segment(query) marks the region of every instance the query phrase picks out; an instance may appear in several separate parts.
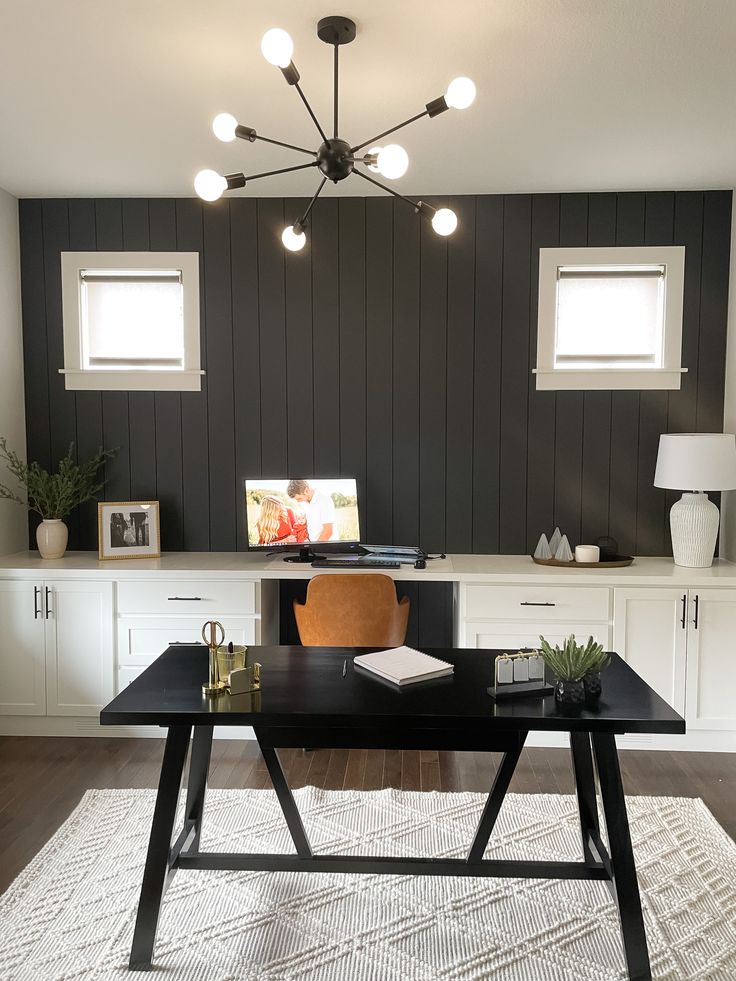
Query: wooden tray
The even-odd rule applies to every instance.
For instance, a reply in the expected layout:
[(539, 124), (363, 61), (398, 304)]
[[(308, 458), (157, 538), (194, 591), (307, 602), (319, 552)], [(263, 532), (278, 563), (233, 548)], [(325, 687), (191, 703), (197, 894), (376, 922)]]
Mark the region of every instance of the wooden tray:
[(634, 560), (634, 556), (618, 556), (614, 559), (595, 562), (578, 562), (574, 560), (568, 561), (561, 561), (554, 558), (548, 559), (541, 559), (531, 556), (534, 563), (541, 565), (555, 567), (589, 569), (594, 569), (623, 568), (631, 565)]

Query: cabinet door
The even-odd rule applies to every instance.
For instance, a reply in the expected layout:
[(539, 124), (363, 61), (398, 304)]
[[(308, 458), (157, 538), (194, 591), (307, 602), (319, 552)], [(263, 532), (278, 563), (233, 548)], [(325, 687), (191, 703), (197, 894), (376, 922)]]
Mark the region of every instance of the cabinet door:
[(46, 632), (46, 659), (47, 715), (94, 716), (113, 696), (113, 587), (111, 582), (61, 580), (44, 583), (44, 605)]
[(736, 726), (736, 662), (733, 649), (736, 636), (736, 590), (708, 588), (691, 591), (689, 614), (686, 720), (690, 729), (733, 730)]
[(678, 712), (683, 713), (685, 705), (685, 677), (687, 634), (686, 621), (688, 598), (686, 590), (670, 589), (642, 588), (615, 588), (614, 595), (613, 649), (666, 701)]
[(29, 715), (46, 715), (46, 703), (44, 643), (44, 621), (41, 607), (42, 601), (41, 584), (33, 581), (18, 581), (0, 580), (0, 714)]

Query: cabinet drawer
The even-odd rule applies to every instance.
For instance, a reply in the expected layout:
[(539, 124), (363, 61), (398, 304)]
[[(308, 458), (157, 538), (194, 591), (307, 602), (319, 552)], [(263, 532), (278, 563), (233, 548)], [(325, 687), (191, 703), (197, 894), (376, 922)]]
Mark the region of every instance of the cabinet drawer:
[(527, 586), (498, 586), (486, 584), (469, 584), (465, 587), (465, 617), (469, 619), (501, 619), (505, 621), (549, 621), (553, 620), (607, 622), (609, 618), (610, 600), (610, 590), (604, 587), (546, 586), (539, 585)]
[(475, 622), (467, 624), (465, 631), (465, 645), (470, 648), (494, 650), (517, 650), (523, 648), (538, 648), (541, 634), (551, 645), (562, 644), (570, 634), (574, 634), (579, 642), (584, 643), (591, 634), (596, 641), (602, 644), (605, 650), (611, 650), (609, 625), (584, 624), (580, 623), (540, 622), (531, 623), (527, 626), (523, 623)]
[[(144, 667), (151, 663), (170, 646), (178, 644), (203, 644), (201, 634), (203, 621), (198, 618), (171, 618), (167, 619), (122, 618), (118, 622), (118, 667)], [(226, 634), (226, 642), (248, 646), (257, 643), (259, 621), (253, 619), (224, 617), (220, 619)]]
[(134, 582), (122, 581), (117, 584), (118, 614), (150, 614), (162, 616), (201, 615), (203, 620), (212, 617), (219, 619), (226, 615), (251, 615), (256, 613), (256, 583), (251, 581), (196, 580), (150, 581)]

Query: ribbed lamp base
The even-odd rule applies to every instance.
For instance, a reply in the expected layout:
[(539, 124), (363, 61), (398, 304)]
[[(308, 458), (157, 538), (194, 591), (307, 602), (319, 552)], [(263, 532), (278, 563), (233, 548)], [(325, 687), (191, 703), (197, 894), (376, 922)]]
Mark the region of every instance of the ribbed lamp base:
[(671, 533), (674, 561), (676, 565), (693, 568), (704, 568), (712, 565), (719, 524), (719, 512), (717, 506), (709, 500), (706, 493), (683, 493), (682, 498), (673, 505), (670, 512)]

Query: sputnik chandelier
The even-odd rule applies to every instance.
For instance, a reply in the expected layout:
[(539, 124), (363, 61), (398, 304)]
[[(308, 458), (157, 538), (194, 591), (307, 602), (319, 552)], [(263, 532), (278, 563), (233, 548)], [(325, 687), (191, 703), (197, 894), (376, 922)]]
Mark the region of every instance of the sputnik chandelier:
[[(410, 161), (404, 147), (394, 143), (379, 146), (378, 141), (425, 116), (432, 118), (451, 108), (464, 110), (473, 103), (476, 91), (474, 83), (466, 77), (455, 78), (449, 85), (445, 94), (426, 104), (424, 111), (354, 146), (338, 135), (339, 46), (352, 42), (356, 35), (356, 24), (344, 16), (329, 16), (318, 21), (317, 35), (324, 42), (334, 47), (334, 92), (333, 137), (328, 137), (300, 87), (300, 75), (292, 60), (294, 43), (286, 31), (276, 28), (267, 31), (261, 40), (261, 50), (268, 63), (280, 68), (287, 83), (295, 88), (320, 135), (322, 142), (317, 151), (261, 136), (255, 129), (242, 125), (228, 112), (216, 116), (212, 125), (215, 136), (223, 142), (231, 142), (238, 138), (252, 143), (257, 140), (296, 151), (314, 158), (308, 163), (247, 176), (243, 173), (223, 175), (209, 169), (198, 172), (194, 181), (195, 192), (206, 201), (216, 201), (227, 190), (243, 187), (253, 180), (314, 167), (320, 171), (322, 179), (303, 215), (282, 232), (282, 243), (291, 251), (300, 251), (306, 243), (305, 231), (311, 211), (326, 182), (338, 183), (353, 174), (406, 202), (422, 217), (430, 220), (436, 234), (449, 236), (457, 227), (457, 216), (448, 208), (436, 209), (423, 201), (413, 201), (358, 169), (357, 164), (388, 179), (398, 179), (406, 173)], [(367, 147), (371, 148), (361, 156), (357, 155)]]

